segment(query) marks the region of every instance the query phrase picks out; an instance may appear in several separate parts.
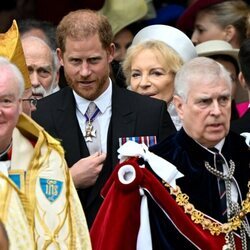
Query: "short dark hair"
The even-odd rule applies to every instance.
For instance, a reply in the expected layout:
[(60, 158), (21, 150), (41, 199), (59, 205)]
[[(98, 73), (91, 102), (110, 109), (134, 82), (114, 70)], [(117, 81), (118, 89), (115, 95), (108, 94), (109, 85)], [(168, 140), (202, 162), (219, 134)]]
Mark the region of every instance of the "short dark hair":
[(250, 90), (250, 87), (250, 52), (250, 38), (246, 38), (248, 39), (245, 39), (240, 48), (239, 53), (239, 60), (241, 71), (245, 79), (247, 85)]

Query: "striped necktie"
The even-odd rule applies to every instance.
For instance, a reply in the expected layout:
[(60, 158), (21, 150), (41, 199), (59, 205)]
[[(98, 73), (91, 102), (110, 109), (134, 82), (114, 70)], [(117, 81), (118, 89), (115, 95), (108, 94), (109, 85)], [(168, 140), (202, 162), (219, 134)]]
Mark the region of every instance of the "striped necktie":
[[(227, 220), (227, 204), (226, 191), (225, 180), (219, 177), (217, 177), (218, 186), (220, 201), (221, 210), (223, 221), (224, 222), (228, 221)], [(210, 149), (215, 152), (216, 168), (219, 171), (223, 174), (223, 166), (224, 160), (220, 153), (219, 153), (218, 149), (214, 148)]]

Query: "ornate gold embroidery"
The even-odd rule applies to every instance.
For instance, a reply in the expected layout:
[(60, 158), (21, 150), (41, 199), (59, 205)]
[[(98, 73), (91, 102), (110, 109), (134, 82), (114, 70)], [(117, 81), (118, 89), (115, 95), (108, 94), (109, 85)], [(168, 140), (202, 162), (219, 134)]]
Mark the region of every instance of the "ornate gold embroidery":
[(167, 183), (163, 181), (164, 186), (168, 188), (170, 190), (170, 194), (174, 196), (176, 201), (179, 206), (183, 207), (185, 213), (189, 215), (194, 223), (199, 224), (201, 225), (204, 230), (209, 230), (212, 235), (218, 235), (222, 233), (226, 234), (234, 230), (236, 230), (241, 227), (242, 221), (246, 215), (246, 214), (250, 212), (250, 180), (248, 183), (248, 192), (246, 196), (246, 198), (242, 203), (242, 208), (240, 212), (238, 214), (231, 218), (229, 222), (223, 224), (213, 221), (206, 217), (206, 215), (200, 211), (196, 209), (195, 208), (190, 202), (189, 204), (189, 196), (186, 194), (182, 193), (182, 192), (179, 186), (176, 186), (176, 189), (174, 189)]

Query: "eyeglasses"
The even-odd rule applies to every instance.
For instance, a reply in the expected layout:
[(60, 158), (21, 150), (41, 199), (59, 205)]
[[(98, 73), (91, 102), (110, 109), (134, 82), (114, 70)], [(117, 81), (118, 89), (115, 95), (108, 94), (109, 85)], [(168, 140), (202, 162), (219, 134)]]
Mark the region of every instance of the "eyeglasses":
[(30, 99), (22, 99), (22, 101), (27, 101), (32, 105), (36, 107), (37, 105), (37, 99), (33, 98), (28, 98)]

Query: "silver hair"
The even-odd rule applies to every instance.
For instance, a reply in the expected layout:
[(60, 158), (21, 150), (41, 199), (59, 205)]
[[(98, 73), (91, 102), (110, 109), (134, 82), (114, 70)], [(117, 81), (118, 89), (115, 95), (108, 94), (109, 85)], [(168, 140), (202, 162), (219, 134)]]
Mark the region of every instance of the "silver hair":
[[(13, 74), (13, 78), (17, 81), (19, 90), (19, 93), (18, 98), (21, 98), (24, 92), (25, 86), (25, 84), (23, 76), (21, 72), (18, 67), (7, 59), (8, 58), (2, 57), (0, 55), (0, 72), (2, 68), (8, 68)], [(8, 84), (7, 82), (6, 84)]]
[(175, 77), (175, 94), (181, 97), (186, 102), (188, 97), (190, 87), (194, 84), (212, 83), (222, 79), (228, 84), (230, 91), (232, 90), (232, 81), (229, 72), (219, 63), (212, 59), (205, 57), (197, 57), (184, 64), (181, 68), (177, 73)]
[(57, 56), (56, 51), (52, 49), (51, 48), (47, 42), (39, 37), (32, 35), (26, 35), (28, 36), (24, 36), (21, 38), (21, 42), (25, 41), (27, 39), (39, 42), (48, 48), (51, 53), (52, 61), (52, 66), (53, 72), (56, 72), (58, 70), (59, 66), (59, 62)]

